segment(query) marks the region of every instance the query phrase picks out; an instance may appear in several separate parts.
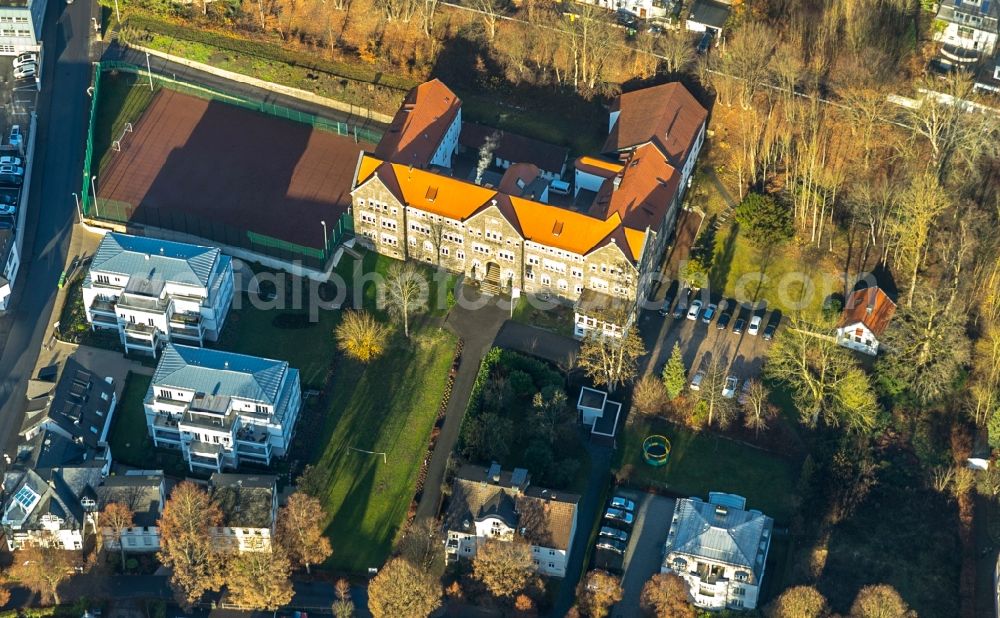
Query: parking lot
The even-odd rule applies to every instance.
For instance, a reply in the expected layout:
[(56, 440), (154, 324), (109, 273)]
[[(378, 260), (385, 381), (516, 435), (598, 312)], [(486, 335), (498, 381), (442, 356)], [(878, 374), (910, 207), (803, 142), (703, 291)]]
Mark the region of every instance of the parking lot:
[[(769, 311), (766, 307), (755, 308), (747, 305), (740, 305), (734, 310), (727, 326), (722, 329), (718, 328), (720, 316), (730, 309), (723, 309), (726, 304), (721, 296), (692, 294), (691, 300), (702, 299), (702, 309), (711, 303), (719, 305), (710, 323), (705, 323), (700, 315), (697, 320), (688, 319), (686, 313), (677, 319), (671, 314), (662, 317), (657, 310), (646, 310), (641, 313), (638, 323), (641, 335), (649, 351), (649, 369), (658, 375), (672, 352), (675, 343), (679, 342), (689, 377), (715, 359), (721, 362), (729, 374), (735, 375), (741, 380), (758, 376), (762, 370), (764, 356), (770, 344), (763, 336), (764, 328), (773, 320), (781, 320), (780, 312)], [(750, 333), (749, 325), (753, 316), (759, 316), (761, 320), (759, 329), (756, 335)], [(659, 290), (657, 300), (661, 304), (669, 283)], [(744, 319), (742, 334), (734, 331), (736, 323)], [(783, 326), (779, 326), (774, 336), (780, 338)]]
[(632, 526), (603, 520), (601, 525), (627, 531), (629, 536), (624, 553), (599, 548), (595, 549), (593, 568), (600, 568), (622, 575), (623, 600), (615, 605), (611, 614), (613, 618), (625, 618), (641, 615), (639, 608), (642, 587), (653, 575), (660, 572), (662, 554), (675, 504), (674, 499), (634, 490), (619, 489), (613, 494), (634, 501), (634, 520)]

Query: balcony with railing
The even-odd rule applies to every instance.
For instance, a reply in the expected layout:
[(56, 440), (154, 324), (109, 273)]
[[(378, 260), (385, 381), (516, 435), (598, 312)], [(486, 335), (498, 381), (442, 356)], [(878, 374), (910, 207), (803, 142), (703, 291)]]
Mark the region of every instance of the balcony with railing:
[(195, 431), (208, 429), (229, 434), (232, 430), (236, 415), (232, 414), (226, 415), (202, 414), (195, 414), (189, 411), (183, 414), (179, 425), (181, 431)]
[(161, 315), (165, 313), (169, 305), (169, 301), (165, 299), (127, 294), (122, 294), (117, 301), (117, 308)]
[(130, 336), (142, 340), (146, 340), (146, 344), (148, 345), (148, 341), (155, 339), (159, 330), (156, 327), (141, 323), (126, 322), (124, 328), (127, 337)]
[(153, 429), (154, 437), (159, 440), (165, 440), (180, 443), (180, 430), (178, 426), (178, 421), (168, 416), (162, 415), (158, 415), (154, 418)]
[(114, 299), (96, 298), (91, 301), (90, 309), (91, 313), (101, 313), (113, 315), (117, 320), (116, 302)]

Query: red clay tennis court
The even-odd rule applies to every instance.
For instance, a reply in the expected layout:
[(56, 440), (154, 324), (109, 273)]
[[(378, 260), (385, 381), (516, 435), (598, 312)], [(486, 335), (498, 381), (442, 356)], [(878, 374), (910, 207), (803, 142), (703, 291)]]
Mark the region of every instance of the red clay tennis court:
[(96, 213), (101, 216), (188, 233), (221, 242), (249, 231), (306, 247), (322, 249), (324, 236), (321, 221), (326, 221), (331, 233), (350, 203), (349, 193), (359, 152), (374, 146), (297, 122), (162, 88), (109, 160), (97, 182), (98, 206), (115, 212)]

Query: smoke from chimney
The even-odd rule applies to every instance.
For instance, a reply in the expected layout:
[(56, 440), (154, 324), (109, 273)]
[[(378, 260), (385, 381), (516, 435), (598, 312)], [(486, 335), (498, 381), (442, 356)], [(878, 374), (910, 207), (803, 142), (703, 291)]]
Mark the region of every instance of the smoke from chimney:
[(482, 178), (485, 171), (486, 171), (493, 159), (493, 154), (498, 145), (500, 135), (498, 132), (494, 132), (486, 138), (483, 144), (479, 150), (479, 157), (476, 169), (475, 183), (478, 185), (482, 183)]

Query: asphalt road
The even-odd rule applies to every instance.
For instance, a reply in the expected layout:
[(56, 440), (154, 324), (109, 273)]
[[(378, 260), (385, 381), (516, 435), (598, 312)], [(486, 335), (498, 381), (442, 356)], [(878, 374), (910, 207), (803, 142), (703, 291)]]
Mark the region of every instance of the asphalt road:
[(35, 164), (30, 193), (20, 271), (15, 285), (12, 308), (0, 318), (0, 434), (5, 453), (11, 453), (20, 424), (27, 381), (36, 361), (55, 301), (58, 279), (66, 260), (75, 208), (71, 192), (80, 190), (83, 148), (89, 100), (86, 91), (90, 83), (89, 28), (97, 5), (84, 0), (66, 6), (63, 0), (51, 0), (43, 25), (44, 56), (43, 79), (38, 106), (38, 133), (36, 139)]

